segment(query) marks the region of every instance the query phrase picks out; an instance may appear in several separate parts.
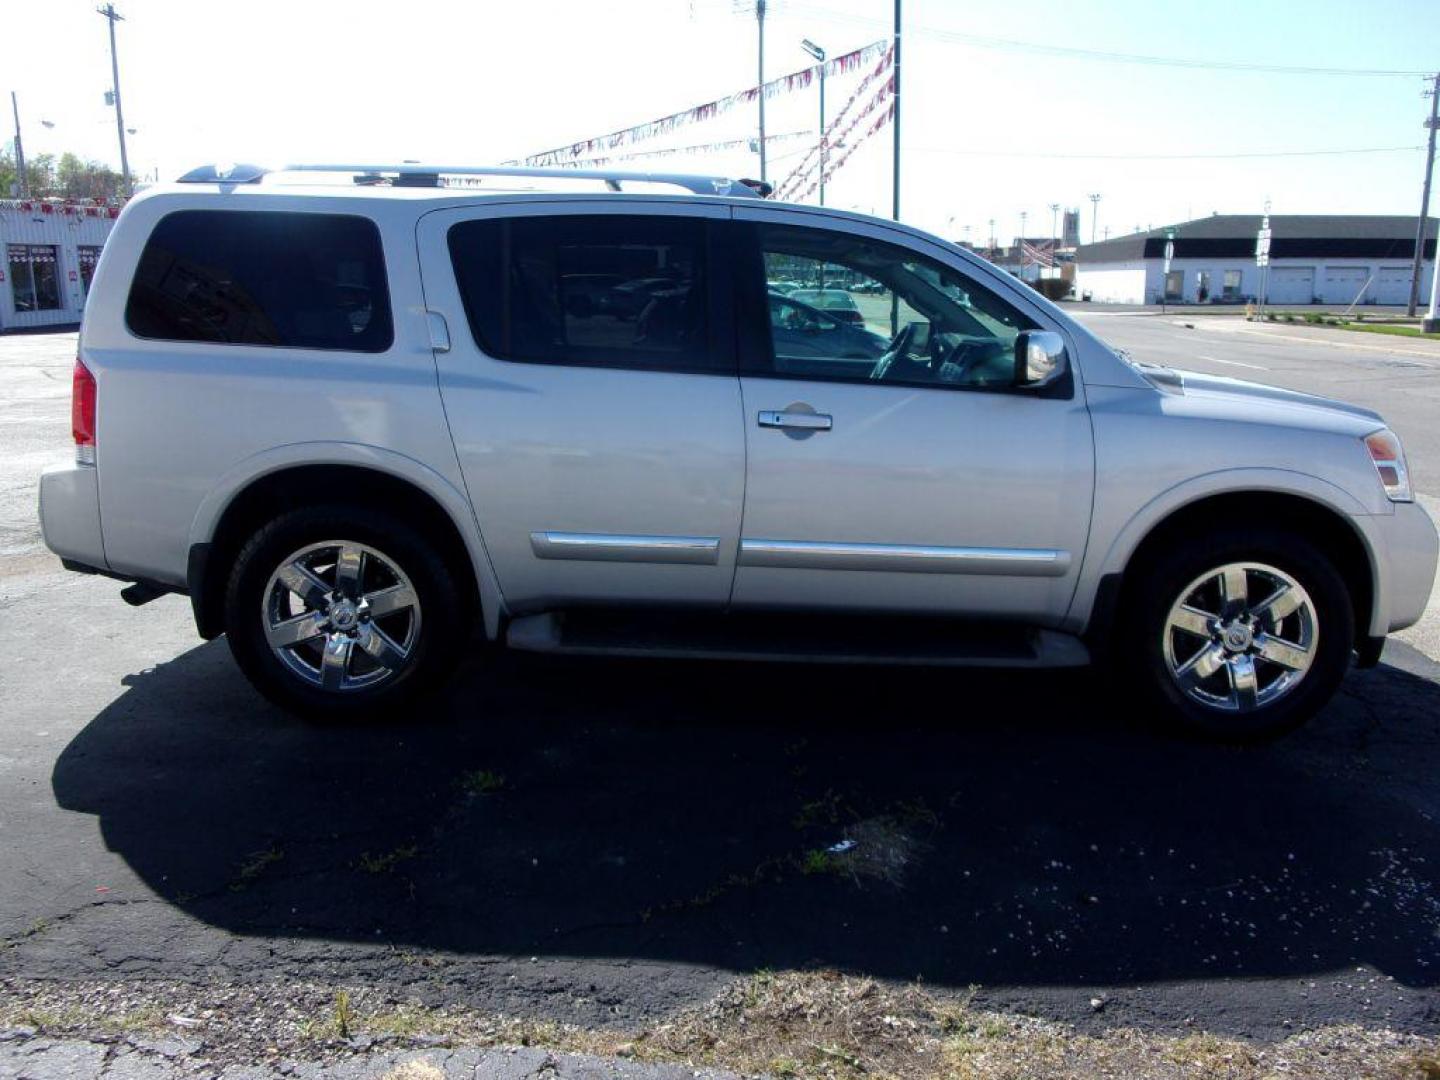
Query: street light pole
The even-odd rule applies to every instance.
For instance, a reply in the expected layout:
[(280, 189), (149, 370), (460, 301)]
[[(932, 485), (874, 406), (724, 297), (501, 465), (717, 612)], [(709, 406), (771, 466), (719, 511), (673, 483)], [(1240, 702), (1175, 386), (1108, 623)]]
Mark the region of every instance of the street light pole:
[(12, 109), (14, 114), (15, 132), (14, 141), (16, 165), (18, 173), (18, 195), (23, 198), (28, 196), (27, 170), (24, 155), (16, 92), (12, 91)]
[(129, 196), (131, 185), (126, 145), (126, 134), (123, 116), (116, 44), (115, 24), (124, 18), (115, 9), (113, 3), (108, 3), (103, 7), (98, 7), (96, 12), (107, 18), (109, 25), (109, 34), (112, 63), (113, 96), (119, 142), (121, 171), (121, 196)]
[(766, 0), (756, 0), (756, 12), (758, 28), (758, 91), (760, 180), (764, 183), (767, 179), (767, 158), (765, 108), (764, 26), (766, 11)]
[(819, 124), (818, 141), (819, 163), (818, 195), (820, 207), (825, 205), (826, 146), (827, 142), (825, 127), (825, 88), (826, 70), (825, 65), (826, 55), (825, 50), (808, 39), (804, 39), (801, 44), (803, 49), (818, 62), (819, 72)]

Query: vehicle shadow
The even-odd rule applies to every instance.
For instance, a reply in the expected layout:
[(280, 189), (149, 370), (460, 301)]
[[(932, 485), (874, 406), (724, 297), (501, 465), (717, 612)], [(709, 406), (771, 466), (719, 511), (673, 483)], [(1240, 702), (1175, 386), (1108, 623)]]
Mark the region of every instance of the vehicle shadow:
[(1219, 747), (1165, 736), (1097, 676), (563, 659), (502, 655), (476, 659), (424, 713), (365, 728), (308, 727), (263, 704), (241, 680), (222, 641), (127, 679), (128, 689), (76, 736), (54, 766), (53, 789), (62, 807), (97, 816), (104, 840), (160, 895), (204, 922), (234, 934), (362, 942), (454, 954), (655, 959), (739, 970), (817, 965), (949, 985), (1115, 984), (1225, 976), (1302, 975), (1366, 962), (1414, 987), (1437, 981), (1435, 773), (1440, 761), (1440, 685), (1391, 665), (1352, 674), (1337, 702), (1305, 731), (1268, 748)]

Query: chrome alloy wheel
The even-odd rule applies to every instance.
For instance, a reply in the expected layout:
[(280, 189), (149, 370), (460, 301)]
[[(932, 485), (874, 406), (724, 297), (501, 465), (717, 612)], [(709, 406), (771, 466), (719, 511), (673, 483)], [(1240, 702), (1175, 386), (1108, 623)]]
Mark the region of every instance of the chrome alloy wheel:
[(273, 653), (288, 669), (315, 688), (339, 692), (373, 688), (396, 677), (406, 667), (418, 642), (422, 611), (413, 584), (394, 561), (374, 548), (348, 541), (334, 540), (309, 545), (288, 556), (270, 577), (262, 596), (262, 617), (265, 636)]
[(1268, 706), (1290, 693), (1305, 677), (1316, 653), (1320, 630), (1314, 604), (1302, 586), (1291, 576), (1271, 565), (1247, 562), (1228, 564), (1206, 572), (1186, 586), (1170, 609), (1163, 631), (1163, 651), (1171, 674), (1182, 691), (1194, 701), (1217, 710), (1245, 713)]

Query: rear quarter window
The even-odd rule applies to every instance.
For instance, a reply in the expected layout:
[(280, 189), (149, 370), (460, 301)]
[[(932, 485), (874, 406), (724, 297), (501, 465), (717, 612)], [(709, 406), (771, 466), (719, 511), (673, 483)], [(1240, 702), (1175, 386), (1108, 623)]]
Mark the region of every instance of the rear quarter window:
[(393, 326), (382, 245), (375, 223), (360, 216), (264, 211), (178, 211), (161, 218), (146, 243), (127, 300), (126, 321), (133, 334), (149, 339), (371, 352), (385, 351), (393, 342)]

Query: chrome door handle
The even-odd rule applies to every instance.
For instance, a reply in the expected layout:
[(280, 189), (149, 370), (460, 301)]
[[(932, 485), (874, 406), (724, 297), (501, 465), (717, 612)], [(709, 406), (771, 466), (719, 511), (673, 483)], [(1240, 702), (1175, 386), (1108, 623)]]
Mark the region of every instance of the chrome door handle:
[(764, 427), (812, 431), (832, 430), (833, 418), (828, 414), (786, 411), (776, 411), (766, 410), (758, 413), (758, 425)]

